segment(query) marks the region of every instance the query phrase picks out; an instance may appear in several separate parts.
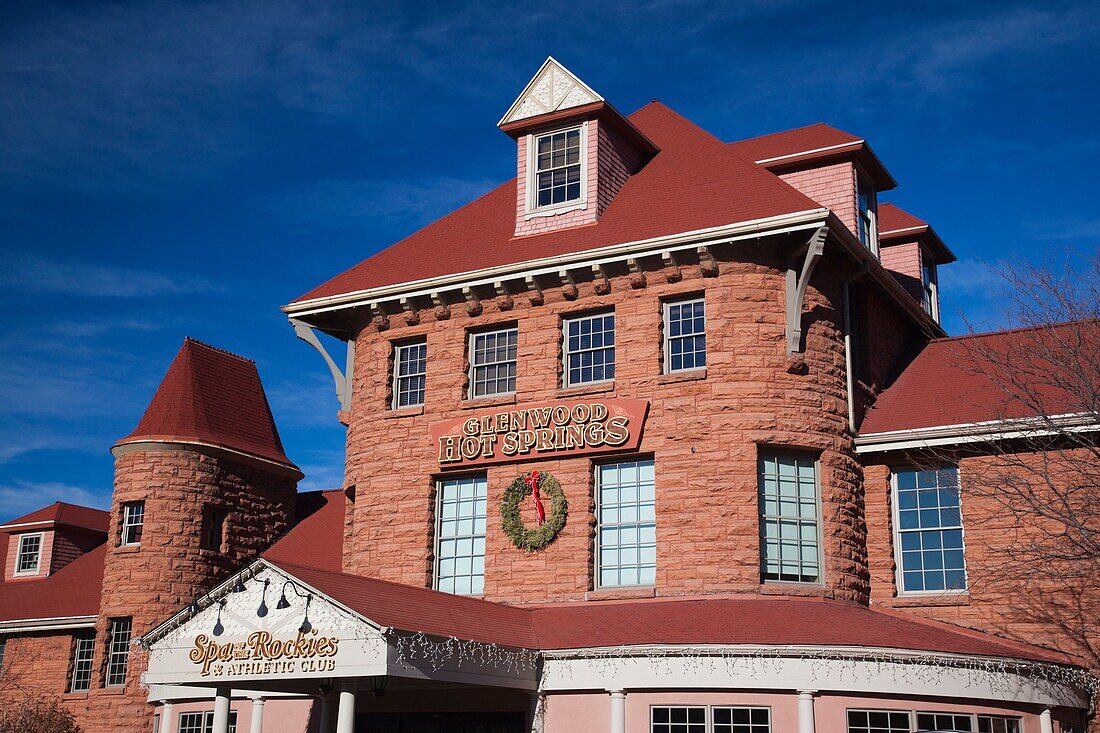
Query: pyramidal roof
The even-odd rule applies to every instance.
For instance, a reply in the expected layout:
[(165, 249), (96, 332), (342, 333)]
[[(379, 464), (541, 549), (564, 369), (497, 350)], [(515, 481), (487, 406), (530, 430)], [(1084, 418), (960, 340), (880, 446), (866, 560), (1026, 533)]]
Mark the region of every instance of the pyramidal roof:
[(282, 464), (293, 469), (298, 469), (285, 455), (254, 361), (187, 337), (172, 363), (135, 430), (120, 441), (118, 445), (149, 441), (181, 442), (221, 447)]

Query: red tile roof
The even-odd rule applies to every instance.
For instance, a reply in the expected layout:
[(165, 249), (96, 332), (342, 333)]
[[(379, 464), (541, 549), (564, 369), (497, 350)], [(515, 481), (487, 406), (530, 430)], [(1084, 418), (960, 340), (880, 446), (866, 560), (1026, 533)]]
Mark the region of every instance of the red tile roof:
[[(1091, 377), (1093, 384), (1100, 383), (1100, 321), (1092, 320), (1062, 324), (1052, 327), (1022, 329), (935, 340), (929, 343), (893, 384), (880, 395), (860, 427), (860, 435), (1030, 417), (1040, 414), (1059, 415), (1092, 410), (1071, 392), (1054, 385), (1060, 378), (1050, 378), (1071, 363), (1074, 374)], [(1038, 404), (1024, 398), (1030, 393), (1037, 397)], [(1005, 362), (1012, 364), (1010, 374)]]
[(61, 618), (77, 616), (93, 616), (99, 613), (106, 543), (74, 560), (55, 573), (40, 579), (0, 583), (0, 622), (32, 619)]
[(311, 566), (325, 570), (338, 571), (342, 570), (345, 497), (343, 490), (301, 492), (297, 495), (296, 524), (287, 534), (264, 553), (264, 557), (273, 561), (300, 563), (307, 558)]
[(957, 258), (928, 223), (895, 205), (890, 203), (880, 203), (878, 207), (878, 222), (880, 245), (886, 247), (907, 242), (920, 241), (931, 250), (937, 264), (945, 264), (956, 261)]
[(59, 501), (53, 504), (9, 521), (0, 526), (0, 530), (17, 531), (25, 529), (19, 525), (50, 525), (54, 524), (91, 529), (97, 531), (106, 533), (109, 525), (109, 512)]
[(1057, 652), (894, 612), (868, 608), (854, 603), (807, 598), (748, 597), (711, 597), (592, 602), (529, 607), (513, 606), (295, 564), (280, 560), (272, 562), (308, 585), (380, 625), (406, 631), (530, 649), (551, 650), (661, 644), (691, 645), (710, 644), (777, 646), (855, 646), (1026, 659), (1059, 663), (1078, 663), (1073, 658)]
[(285, 454), (254, 361), (188, 338), (184, 342), (135, 430), (118, 444), (152, 440), (205, 443), (238, 451), (296, 468)]
[(579, 252), (606, 246), (821, 208), (818, 204), (773, 175), (736, 154), (727, 145), (657, 101), (630, 115), (629, 120), (661, 150), (645, 167), (626, 182), (597, 224), (515, 239), (516, 183), (514, 179), (402, 240), (298, 298), (295, 303), (357, 291)]

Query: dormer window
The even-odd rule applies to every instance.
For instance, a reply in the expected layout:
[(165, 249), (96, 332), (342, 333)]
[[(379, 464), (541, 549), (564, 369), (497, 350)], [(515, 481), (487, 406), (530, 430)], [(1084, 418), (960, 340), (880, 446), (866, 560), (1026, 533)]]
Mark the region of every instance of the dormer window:
[(922, 264), (921, 268), (922, 280), (922, 307), (928, 315), (938, 322), (939, 318), (938, 288), (937, 279), (937, 266), (927, 251), (922, 251), (921, 256)]
[(585, 200), (586, 186), (583, 175), (586, 143), (585, 125), (574, 128), (530, 136), (532, 153), (529, 168), (532, 174), (528, 182), (528, 189), (531, 193), (529, 208), (532, 212), (555, 211), (564, 208), (572, 208)]
[(38, 575), (40, 570), (43, 540), (43, 533), (20, 534), (18, 546), (15, 570), (15, 576), (27, 576)]
[(877, 199), (875, 190), (868, 180), (861, 176), (857, 181), (858, 223), (860, 242), (878, 257), (877, 204)]

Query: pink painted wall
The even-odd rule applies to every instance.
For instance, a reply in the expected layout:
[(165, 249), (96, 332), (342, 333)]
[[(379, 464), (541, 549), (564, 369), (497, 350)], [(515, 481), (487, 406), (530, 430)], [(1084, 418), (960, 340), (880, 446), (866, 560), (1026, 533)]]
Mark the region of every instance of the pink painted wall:
[(922, 268), (922, 260), (923, 252), (918, 242), (909, 242), (905, 243), (880, 247), (880, 259), (882, 264), (919, 304), (923, 299)]
[(856, 202), (856, 171), (853, 163), (845, 162), (832, 165), (818, 167), (781, 174), (780, 178), (819, 204), (830, 209), (854, 234), (858, 233)]
[[(309, 727), (313, 701), (308, 699), (293, 699), (275, 698), (266, 700), (264, 707), (262, 732), (267, 733), (306, 733)], [(180, 714), (192, 712), (204, 712), (213, 711), (213, 692), (210, 700), (179, 702), (172, 705), (170, 726), (169, 731), (178, 731)], [(241, 733), (249, 733), (251, 724), (252, 704), (250, 699), (234, 699), (231, 704), (231, 710), (237, 712), (236, 732)], [(157, 706), (150, 714), (149, 730), (153, 731), (153, 715), (164, 715), (164, 706)]]
[[(10, 534), (5, 561), (3, 577), (8, 580), (20, 580), (44, 577), (49, 574), (52, 560), (54, 541), (54, 530), (37, 530), (28, 532), (14, 533)], [(36, 534), (41, 531), (42, 535), (41, 554), (38, 574), (15, 576), (16, 560), (21, 536), (25, 534)]]

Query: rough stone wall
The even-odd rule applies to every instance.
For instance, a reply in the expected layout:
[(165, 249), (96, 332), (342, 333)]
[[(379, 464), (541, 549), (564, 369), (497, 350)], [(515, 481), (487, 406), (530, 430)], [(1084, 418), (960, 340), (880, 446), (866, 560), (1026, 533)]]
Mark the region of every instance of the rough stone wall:
[(863, 368), (856, 372), (862, 376), (855, 383), (855, 415), (857, 428), (878, 394), (892, 383), (919, 352), (929, 338), (892, 302), (891, 297), (869, 282), (869, 278), (865, 277), (853, 286), (852, 296), (861, 298), (862, 323), (852, 325), (861, 329), (860, 341), (863, 345)]
[[(920, 597), (898, 597), (895, 578), (896, 566), (892, 519), (890, 466), (873, 464), (865, 468), (872, 604), (904, 609), (909, 612), (1084, 656), (1099, 664), (1100, 633), (1095, 621), (1100, 618), (1100, 577), (1051, 583), (1042, 573), (1007, 567), (1008, 551), (1041, 529), (1036, 525), (1020, 526), (988, 494), (1006, 465), (1004, 459), (993, 455), (976, 455), (959, 459), (965, 551), (969, 592)], [(1013, 461), (1039, 469), (1042, 454), (1013, 454)], [(935, 460), (935, 456), (922, 456), (907, 460), (900, 456), (894, 468)]]
[[(124, 453), (116, 458), (115, 483), (100, 615), (96, 629), (93, 687), (78, 719), (86, 733), (121, 731), (136, 733), (150, 728), (152, 711), (138, 682), (146, 664), (145, 655), (132, 650), (124, 688), (104, 688), (109, 619), (131, 617), (133, 639), (141, 635), (266, 549), (289, 528), (294, 516), (295, 481), (226, 459), (191, 451), (166, 449)], [(200, 549), (200, 535), (204, 502), (230, 510), (225, 526), (224, 552)], [(120, 504), (145, 500), (145, 522), (140, 546), (119, 546)]]
[(34, 696), (63, 696), (71, 710), (76, 713), (80, 703), (87, 697), (83, 694), (65, 694), (68, 688), (73, 638), (71, 632), (44, 632), (8, 636), (5, 647), (3, 676), (0, 680), (0, 705), (11, 704), (27, 694)]
[[(805, 366), (791, 363), (785, 350), (784, 271), (778, 253), (765, 242), (718, 252), (718, 276), (704, 277), (698, 262), (671, 269), (650, 263), (645, 286), (625, 272), (613, 274), (609, 290), (592, 282), (579, 282), (577, 295), (557, 287), (544, 290), (545, 304), (533, 306), (523, 294), (505, 311), (500, 301), (483, 301), (484, 313), (472, 318), (462, 306), (452, 306), (450, 319), (438, 321), (428, 312), (415, 327), (393, 319), (389, 330), (366, 326), (357, 340), (353, 406), (348, 433), (347, 481), (356, 487), (355, 501), (348, 506), (345, 570), (415, 585), (430, 585), (433, 560), (433, 481), (439, 470), (428, 426), (437, 420), (474, 415), (477, 408), (581, 396), (646, 398), (652, 402), (640, 453), (656, 460), (657, 594), (760, 591), (757, 483), (758, 445), (787, 447), (820, 452), (826, 564), (824, 589), (767, 586), (766, 592), (816, 592), (864, 600), (868, 590), (859, 466), (853, 458), (848, 434), (843, 344), (840, 329), (840, 278), (828, 260), (815, 273), (804, 311), (806, 342)], [(508, 601), (577, 600), (592, 591), (593, 463), (591, 456), (489, 467), (485, 598)], [(569, 519), (559, 538), (543, 551), (527, 555), (514, 547), (500, 529), (499, 503), (506, 487), (518, 474), (537, 468), (557, 475), (570, 501)], [(563, 316), (613, 307), (616, 315), (617, 371), (615, 385), (561, 390), (561, 323)], [(466, 330), (496, 323), (519, 324), (517, 396), (471, 401), (466, 398)], [(708, 366), (705, 373), (663, 375), (661, 365), (662, 299), (705, 293), (707, 310)], [(426, 407), (389, 410), (392, 342), (425, 335), (428, 348)]]
[(856, 169), (850, 161), (780, 174), (780, 178), (819, 204), (830, 209), (854, 234), (858, 233), (856, 194)]

